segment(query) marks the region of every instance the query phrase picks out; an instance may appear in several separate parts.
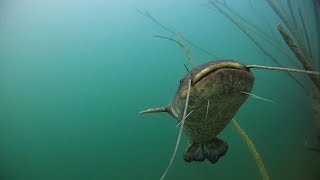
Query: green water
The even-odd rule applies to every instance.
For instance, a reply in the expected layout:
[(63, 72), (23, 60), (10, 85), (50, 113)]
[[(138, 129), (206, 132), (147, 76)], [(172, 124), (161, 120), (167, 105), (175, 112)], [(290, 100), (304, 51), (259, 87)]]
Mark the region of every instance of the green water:
[[(137, 13), (136, 9), (147, 10), (156, 18), (184, 36), (221, 58), (232, 58), (248, 64), (275, 65), (268, 57), (264, 56), (252, 42), (235, 26), (219, 13), (211, 11), (206, 1), (133, 1), (116, 1), (106, 0), (81, 1), (4, 0), (0, 2), (0, 180), (112, 179), (159, 179), (164, 171), (173, 152), (178, 132), (175, 120), (167, 114), (138, 115), (137, 112), (147, 108), (162, 106), (168, 104), (173, 96), (179, 81), (187, 73), (183, 65), (188, 63), (185, 55), (177, 45), (169, 41), (156, 38), (152, 35), (171, 35), (149, 19)], [(253, 70), (256, 80), (253, 93), (278, 103), (274, 104), (249, 98), (236, 115), (238, 121), (252, 139), (261, 155), (271, 179), (312, 179), (316, 174), (315, 166), (320, 155), (305, 150), (303, 144), (305, 138), (313, 138), (314, 133), (309, 99), (304, 90), (283, 72)], [(233, 127), (229, 125), (219, 137), (229, 143), (229, 152), (214, 165), (207, 162), (199, 163), (185, 163), (182, 157), (187, 144), (186, 136), (183, 137), (176, 157), (166, 179), (261, 179), (255, 163), (246, 146)], [(262, 21), (259, 16), (253, 16), (253, 12), (246, 12), (250, 5), (240, 2), (232, 4), (247, 17), (254, 22)], [(197, 64), (205, 63), (213, 58), (188, 45)], [(275, 15), (268, 16), (272, 11), (262, 1), (259, 7), (274, 26), (279, 20)], [(304, 74), (296, 76), (309, 88), (310, 82)], [(290, 67), (294, 67), (289, 60), (283, 59), (284, 64)], [(274, 35), (281, 41), (279, 34)]]

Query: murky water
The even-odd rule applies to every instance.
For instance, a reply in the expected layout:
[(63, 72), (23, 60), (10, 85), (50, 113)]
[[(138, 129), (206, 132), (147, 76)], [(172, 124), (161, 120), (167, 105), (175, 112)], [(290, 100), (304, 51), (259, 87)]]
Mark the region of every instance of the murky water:
[[(260, 51), (235, 25), (209, 5), (207, 1), (124, 1), (99, 0), (87, 1), (43, 1), (39, 0), (19, 1), (0, 1), (0, 173), (2, 180), (46, 179), (158, 179), (164, 171), (173, 152), (178, 133), (177, 122), (167, 114), (138, 115), (139, 110), (168, 104), (173, 96), (180, 80), (186, 73), (183, 63), (191, 68), (184, 53), (179, 46), (169, 41), (154, 37), (154, 35), (173, 36), (148, 18), (138, 13), (136, 9), (149, 11), (157, 20), (189, 40), (220, 58), (231, 58), (247, 64), (277, 65)], [(271, 179), (318, 179), (319, 154), (306, 150), (304, 146), (305, 139), (314, 140), (313, 116), (310, 107), (310, 99), (307, 93), (311, 86), (310, 80), (304, 75), (296, 75), (306, 88), (301, 87), (284, 72), (260, 70), (252, 70), (256, 78), (253, 93), (278, 103), (274, 104), (251, 98), (241, 107), (236, 117), (241, 126), (252, 139), (261, 155)], [(233, 127), (230, 125), (218, 136), (229, 144), (229, 152), (214, 165), (208, 162), (196, 163), (185, 163), (182, 157), (188, 143), (184, 135), (176, 157), (166, 179), (261, 179), (254, 160), (250, 154), (247, 147)], [(235, 9), (290, 53), (276, 29), (279, 19), (264, 1), (255, 2), (253, 10), (248, 0), (242, 0), (238, 2), (227, 1), (228, 5)], [(215, 58), (187, 43), (195, 62), (199, 65)], [(301, 68), (270, 46), (268, 50), (288, 67)], [(310, 32), (315, 37), (319, 33), (313, 30), (312, 20), (310, 20)], [(300, 8), (308, 12), (311, 2)]]

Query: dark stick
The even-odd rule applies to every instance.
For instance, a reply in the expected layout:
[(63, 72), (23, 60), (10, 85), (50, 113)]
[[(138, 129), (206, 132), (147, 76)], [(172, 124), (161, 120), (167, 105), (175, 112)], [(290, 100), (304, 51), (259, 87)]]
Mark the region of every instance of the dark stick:
[(279, 17), (283, 22), (289, 29), (289, 30), (294, 29), (293, 25), (292, 24), (287, 18), (280, 10), (273, 1), (274, 0), (266, 0), (270, 6)]
[[(313, 0), (314, 15), (315, 19), (315, 24), (316, 32), (320, 32), (320, 4), (319, 0)], [(318, 33), (316, 38), (317, 40), (317, 45), (315, 49), (317, 51), (315, 52), (318, 56), (317, 55), (318, 60), (316, 60), (317, 66), (318, 64), (317, 68), (320, 69), (319, 65), (320, 65), (319, 61), (320, 55), (319, 46), (320, 48), (320, 36)]]
[(185, 63), (184, 66), (187, 71), (188, 73), (189, 71), (189, 70), (186, 65)]
[[(217, 5), (213, 1), (209, 0), (209, 3), (213, 5), (217, 10), (225, 16), (237, 26), (252, 42), (267, 56), (273, 60), (278, 66), (283, 67), (283, 65), (270, 53), (261, 46), (246, 30), (243, 26), (239, 24), (236, 20), (224, 11)], [(299, 85), (304, 89), (305, 89), (304, 85), (291, 74), (292, 73), (287, 72), (287, 73), (292, 79), (296, 81), (298, 85)]]
[[(236, 22), (241, 26), (247, 31), (249, 31), (255, 34), (268, 42), (282, 53), (292, 60), (292, 62), (296, 64), (298, 66), (300, 66), (300, 63), (295, 59), (297, 58), (293, 57), (285, 50), (280, 46), (279, 47), (279, 42), (277, 43), (272, 40), (273, 39), (269, 37), (255, 26), (244, 18), (238, 13), (232, 9), (225, 3), (217, 3), (220, 4), (231, 14), (228, 15), (234, 19), (237, 19), (234, 17), (236, 17), (240, 20), (234, 21), (231, 22)], [(225, 13), (227, 14), (226, 10)], [(270, 25), (269, 27), (271, 27)], [(262, 17), (261, 18), (262, 20)]]
[(296, 15), (295, 17), (294, 13), (291, 1), (293, 0), (287, 0), (287, 2), (289, 10), (291, 17), (291, 18), (293, 21), (294, 28), (295, 28), (299, 27), (297, 26)]
[(305, 144), (304, 145), (306, 149), (311, 151), (320, 152), (320, 146), (310, 145), (309, 145), (308, 141), (305, 140)]
[(309, 53), (309, 55), (312, 59), (312, 54), (311, 47), (308, 34), (307, 31), (305, 22), (300, 9), (299, 7), (298, 10), (299, 14), (303, 27), (304, 34), (306, 39)]
[(189, 40), (184, 38), (184, 41), (191, 45), (192, 46), (200, 50), (208, 55), (209, 55), (214, 58), (218, 59), (219, 57), (202, 48)]
[(276, 5), (273, 0), (266, 0), (270, 6), (274, 11), (287, 27), (289, 31), (290, 32), (292, 33), (294, 38), (297, 40), (298, 44), (300, 47), (303, 53), (306, 54), (306, 49), (303, 43), (303, 41), (300, 35), (296, 29), (294, 28), (293, 24), (280, 10)]
[(312, 151), (320, 152), (320, 147), (311, 146), (307, 146), (306, 149)]
[[(281, 24), (278, 24), (277, 28), (283, 38), (283, 39), (296, 56), (299, 60), (303, 66), (305, 70), (311, 71), (315, 71), (314, 70), (310, 64), (308, 62), (306, 58), (300, 49), (294, 42), (292, 38), (290, 37), (288, 33)], [(316, 75), (308, 74), (308, 75), (314, 84), (318, 89), (320, 92), (320, 80), (318, 76)]]
[[(258, 31), (264, 33), (262, 34), (267, 34), (262, 32), (264, 31), (261, 30), (255, 25), (241, 16), (241, 15), (234, 10), (230, 8), (227, 4), (222, 4), (223, 6), (224, 7), (230, 12), (234, 15), (232, 16), (239, 18), (240, 20), (246, 24), (247, 24), (252, 27), (256, 27), (254, 28), (258, 30)], [(260, 17), (261, 19), (263, 18), (261, 17)]]

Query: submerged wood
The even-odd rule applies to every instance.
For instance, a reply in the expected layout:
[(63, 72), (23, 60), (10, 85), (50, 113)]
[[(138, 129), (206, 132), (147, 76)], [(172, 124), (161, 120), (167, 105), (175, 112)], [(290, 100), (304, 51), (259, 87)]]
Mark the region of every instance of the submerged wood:
[(320, 147), (314, 146), (308, 145), (310, 146), (306, 146), (307, 150), (313, 151), (320, 152)]
[(270, 6), (278, 16), (283, 22), (290, 30), (292, 29), (293, 31), (294, 27), (292, 22), (290, 22), (290, 21), (280, 10), (276, 5), (273, 0), (266, 0)]
[(247, 145), (249, 149), (251, 154), (254, 158), (257, 165), (259, 171), (261, 175), (263, 180), (268, 180), (270, 179), (268, 174), (261, 157), (255, 147), (255, 146), (251, 140), (245, 132), (236, 121), (234, 118), (231, 121), (236, 130), (240, 135)]
[[(248, 31), (234, 18), (222, 9), (213, 1), (209, 0), (209, 3), (213, 5), (215, 8), (237, 26), (252, 42), (267, 56), (272, 60), (274, 60), (272, 61), (278, 65), (278, 66), (283, 67), (283, 65), (269, 52), (255, 39), (254, 39)], [(291, 78), (299, 85), (305, 90), (306, 90), (303, 84), (296, 78), (290, 73), (288, 72), (286, 72), (289, 76)]]
[(291, 4), (292, 0), (287, 0), (287, 2), (290, 14), (291, 18), (293, 21), (294, 28), (297, 28), (298, 27), (296, 17), (294, 13), (293, 7), (292, 6), (292, 2)]
[(281, 47), (276, 43), (271, 40), (271, 39), (260, 32), (259, 31), (255, 31), (254, 29), (247, 27), (244, 26), (244, 28), (245, 28), (250, 31), (257, 35), (268, 42), (272, 45), (279, 50), (290, 59), (291, 59), (293, 63), (297, 65), (299, 67), (300, 64), (299, 63), (296, 59), (297, 58), (292, 57), (289, 53), (290, 52), (288, 52)]
[[(300, 47), (303, 54), (307, 54), (306, 51), (307, 53), (306, 47), (304, 45), (301, 35), (298, 33), (297, 28), (295, 28), (292, 22), (288, 19), (286, 15), (280, 11), (280, 10), (276, 5), (273, 0), (266, 0), (270, 6), (282, 21), (287, 27), (290, 33), (292, 33), (293, 37), (297, 40), (298, 44)], [(307, 61), (309, 61), (308, 58)]]
[[(282, 35), (283, 39), (296, 56), (303, 66), (305, 70), (312, 71), (314, 71), (314, 68), (310, 65), (305, 56), (298, 46), (297, 46), (293, 40), (289, 35), (288, 33), (281, 24), (278, 24), (277, 28), (281, 35)], [(320, 92), (320, 80), (319, 76), (311, 74), (308, 74), (313, 83), (318, 89)]]
[(316, 147), (319, 147), (320, 150), (320, 91), (319, 91), (315, 88), (313, 88), (312, 91), (312, 101), (311, 107), (313, 112), (314, 118), (314, 125), (316, 132), (315, 131), (317, 139), (318, 142)]
[(309, 54), (309, 55), (312, 59), (312, 54), (310, 42), (308, 32), (307, 34), (307, 30), (305, 22), (301, 12), (300, 8), (298, 8), (299, 16), (301, 20), (302, 25), (304, 33), (307, 43)]
[[(239, 20), (238, 20), (236, 25), (238, 26), (239, 25), (246, 29), (247, 30), (255, 34), (261, 38), (268, 42), (274, 47), (289, 58), (294, 63), (299, 67), (300, 65), (298, 61), (293, 57), (284, 49), (279, 45), (278, 45), (279, 43), (274, 42), (271, 38), (266, 35), (254, 25), (250, 22), (244, 18), (238, 13), (232, 9), (225, 3), (218, 3), (220, 4), (231, 13), (233, 14), (228, 16), (233, 17), (234, 21), (236, 16)], [(231, 21), (234, 23), (232, 20)], [(227, 13), (226, 11), (225, 13)], [(278, 65), (280, 65), (279, 63)]]
[[(316, 32), (320, 32), (320, 1), (318, 0), (313, 0), (313, 6), (315, 21), (315, 27)], [(320, 67), (320, 49), (319, 51), (320, 43), (320, 35), (318, 34), (316, 39), (317, 45), (316, 52), (315, 52), (317, 56), (318, 60), (316, 60), (315, 64), (319, 71)]]

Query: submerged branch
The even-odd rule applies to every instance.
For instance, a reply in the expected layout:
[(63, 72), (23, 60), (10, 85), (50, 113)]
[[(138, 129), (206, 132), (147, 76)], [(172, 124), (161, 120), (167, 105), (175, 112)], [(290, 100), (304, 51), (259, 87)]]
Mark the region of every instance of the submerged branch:
[[(318, 0), (313, 0), (313, 8), (315, 20), (315, 30), (316, 32), (320, 32), (320, 1)], [(319, 59), (316, 59), (314, 64), (315, 64), (317, 69), (320, 70), (320, 49), (319, 51), (320, 43), (320, 36), (318, 33), (316, 40), (315, 40), (317, 45), (314, 47), (316, 47), (315, 50), (316, 57)]]
[[(236, 17), (240, 20), (237, 20), (237, 24), (241, 26), (247, 30), (255, 34), (261, 38), (268, 42), (274, 47), (289, 58), (294, 63), (298, 66), (300, 66), (299, 62), (293, 57), (284, 49), (280, 46), (278, 45), (279, 43), (274, 42), (271, 38), (266, 35), (254, 25), (244, 18), (238, 13), (232, 9), (225, 3), (224, 4), (220, 3), (219, 4), (223, 5), (223, 7), (231, 13), (229, 16), (236, 20), (235, 17)], [(227, 13), (226, 11), (225, 13)]]
[(231, 121), (233, 125), (235, 128), (247, 145), (250, 151), (250, 152), (254, 158), (256, 162), (258, 168), (263, 180), (268, 180), (270, 179), (268, 174), (261, 157), (259, 154), (252, 141), (245, 132), (236, 121), (234, 118)]
[(306, 149), (312, 151), (320, 152), (320, 147), (312, 146), (306, 146)]
[(292, 5), (292, 2), (291, 4), (292, 0), (287, 0), (287, 2), (290, 14), (291, 18), (293, 21), (294, 28), (295, 28), (299, 27), (297, 25), (296, 15), (295, 17), (294, 13)]
[(289, 54), (289, 52), (288, 52), (281, 47), (276, 43), (271, 40), (271, 39), (260, 32), (259, 31), (255, 31), (255, 30), (244, 26), (246, 29), (254, 33), (260, 37), (268, 42), (280, 51), (285, 55), (291, 60), (292, 60), (292, 62), (298, 66), (300, 65), (296, 59)]
[(138, 12), (146, 17), (150, 19), (155, 23), (165, 30), (169, 32), (173, 35), (176, 35), (176, 33), (172, 30), (161, 23), (157, 20), (147, 11), (143, 12), (137, 9), (136, 8), (137, 12)]
[(290, 33), (292, 33), (292, 34), (297, 41), (299, 46), (300, 46), (301, 50), (304, 53), (302, 54), (307, 54), (306, 51), (306, 47), (305, 47), (301, 36), (298, 32), (298, 30), (294, 27), (293, 23), (289, 20), (285, 14), (281, 12), (279, 8), (276, 5), (273, 0), (265, 0), (267, 1), (269, 5), (274, 11), (282, 21), (287, 27), (288, 28)]
[(274, 11), (283, 22), (289, 29), (291, 33), (291, 30), (294, 30), (294, 26), (292, 22), (288, 19), (287, 20), (287, 16), (284, 15), (276, 5), (273, 0), (266, 0), (269, 5)]
[[(290, 37), (288, 33), (281, 24), (278, 24), (277, 28), (281, 35), (282, 35), (283, 39), (296, 56), (303, 66), (305, 70), (310, 71), (314, 71), (313, 67), (309, 64), (305, 56), (300, 49), (294, 42), (292, 38)], [(320, 92), (320, 81), (319, 76), (311, 74), (308, 74), (308, 75), (314, 84), (318, 89)]]
[[(261, 51), (278, 65), (278, 66), (283, 67), (283, 65), (270, 53), (261, 45), (259, 44), (257, 40), (252, 37), (246, 29), (242, 26), (240, 22), (239, 22), (234, 18), (218, 6), (214, 1), (210, 0), (208, 0), (210, 4), (211, 4), (222, 14), (226, 17), (232, 22), (248, 37)], [(297, 79), (291, 74), (288, 72), (287, 74), (299, 85), (304, 89), (305, 89), (304, 85)]]
[(165, 36), (155, 35), (155, 37), (166, 39), (172, 41), (176, 43), (182, 48), (186, 55), (190, 63), (193, 67), (194, 69), (196, 66), (196, 64), (194, 62), (189, 49), (187, 48), (186, 47), (183, 43), (182, 41), (182, 37), (180, 36), (178, 36), (179, 39), (177, 40), (173, 38), (167, 37)]
[(309, 56), (312, 57), (311, 44), (310, 46), (309, 34), (308, 36), (306, 25), (300, 9), (299, 7), (298, 10), (301, 21), (304, 33), (307, 43), (308, 48)]
[[(156, 19), (147, 11), (143, 12), (140, 10), (136, 9), (137, 11), (137, 12), (150, 19), (159, 26), (163, 29), (168, 32), (173, 36), (178, 36), (179, 34), (174, 31), (161, 23)], [(212, 58), (216, 58), (218, 57), (214, 54), (202, 48), (198, 45), (191, 41), (185, 38), (184, 37), (184, 41), (208, 55), (214, 57)]]
[(306, 149), (311, 151), (320, 152), (320, 146), (310, 145), (306, 139), (304, 145)]

